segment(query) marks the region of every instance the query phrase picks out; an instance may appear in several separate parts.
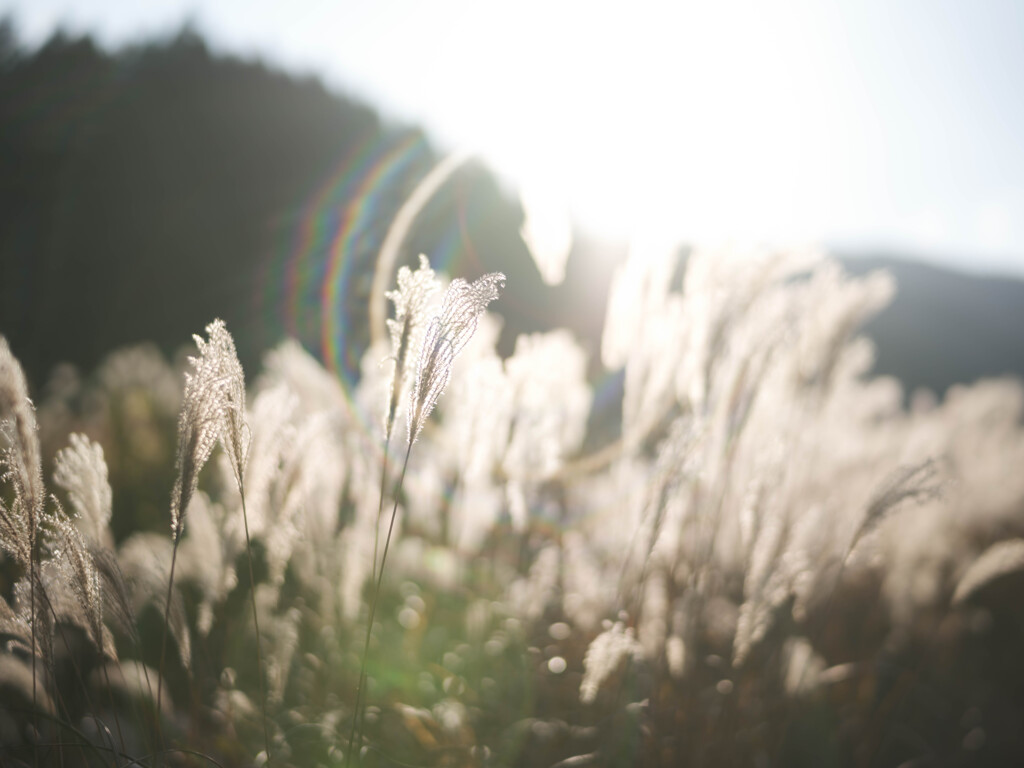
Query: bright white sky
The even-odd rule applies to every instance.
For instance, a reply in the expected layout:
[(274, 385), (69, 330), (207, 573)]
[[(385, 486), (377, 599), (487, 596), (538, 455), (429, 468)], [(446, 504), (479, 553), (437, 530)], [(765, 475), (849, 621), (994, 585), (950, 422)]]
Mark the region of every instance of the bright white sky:
[(442, 146), (478, 148), (505, 178), (565, 199), (575, 217), (592, 231), (619, 236), (650, 230), (687, 240), (756, 239), (775, 243), (890, 248), (983, 271), (1010, 271), (1024, 276), (1024, 3), (1013, 0), (851, 0), (847, 2), (598, 2), (447, 0), (291, 0), (0, 0), (0, 16), (12, 12), (22, 39), (38, 44), (57, 27), (94, 33), (109, 46), (167, 33), (189, 18), (215, 49), (260, 57), (296, 72), (319, 74), (331, 87), (362, 97), (395, 119), (425, 125)]

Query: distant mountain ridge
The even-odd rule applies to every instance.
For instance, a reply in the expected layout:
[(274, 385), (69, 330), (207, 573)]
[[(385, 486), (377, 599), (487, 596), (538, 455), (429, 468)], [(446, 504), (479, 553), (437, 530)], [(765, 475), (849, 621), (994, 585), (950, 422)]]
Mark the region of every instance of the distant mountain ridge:
[(972, 382), (979, 379), (1010, 375), (1024, 379), (1024, 279), (972, 275), (892, 255), (853, 256), (839, 255), (839, 259), (848, 273), (858, 275), (878, 269), (886, 269), (896, 280), (897, 293), (892, 303), (865, 326), (864, 331), (876, 344), (876, 373), (898, 377), (909, 393), (918, 388), (927, 388), (941, 395), (952, 385)]

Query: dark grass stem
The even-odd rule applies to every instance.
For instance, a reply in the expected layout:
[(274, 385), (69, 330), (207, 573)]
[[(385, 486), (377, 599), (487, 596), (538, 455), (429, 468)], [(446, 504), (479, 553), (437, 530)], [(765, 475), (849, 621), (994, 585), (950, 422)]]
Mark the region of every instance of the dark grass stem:
[(107, 689), (108, 699), (114, 718), (120, 746), (122, 752), (126, 752), (126, 744), (124, 738), (119, 716), (117, 712), (106, 662), (104, 661), (102, 668)]
[[(36, 564), (35, 543), (34, 538), (31, 546), (30, 559), (30, 604), (31, 626), (32, 660), (32, 680), (34, 725), (37, 736), (39, 733), (39, 727), (37, 693), (37, 642), (36, 631), (37, 617), (35, 587), (36, 583)], [(38, 750), (33, 750), (34, 765), (38, 768)]]
[(258, 615), (255, 597), (255, 583), (252, 553), (243, 485), (239, 479), (239, 491), (241, 498), (250, 582), (250, 594), (256, 638), (257, 677), (259, 688), (266, 758), (266, 765), (270, 763), (271, 757), (269, 733), (267, 721), (265, 685), (263, 679), (263, 668), (261, 648), (261, 635), (258, 620)]
[[(391, 403), (389, 407), (389, 417), (385, 426), (383, 445), (378, 509), (374, 532), (374, 547), (371, 576), (371, 583), (375, 582), (377, 578), (377, 562), (379, 550), (379, 534), (383, 511), (387, 479), (388, 462), (390, 443), (394, 422), (395, 404), (398, 398), (393, 394)], [(352, 726), (349, 741), (349, 750), (346, 756), (346, 766), (349, 764), (359, 709), (358, 705), (365, 676), (365, 665), (366, 653), (364, 649), (364, 655), (361, 663), (359, 679), (357, 683), (357, 694)], [(400, 371), (400, 363), (396, 361), (396, 371)]]
[[(374, 619), (383, 581), (386, 560), (395, 523), (400, 495), (406, 473), (413, 443), (410, 439), (404, 458), (400, 475), (395, 488), (393, 508), (382, 554), (379, 572), (375, 574), (376, 578), (374, 589), (370, 604), (370, 609), (361, 662), (351, 729), (349, 739), (349, 747), (346, 753), (345, 764), (346, 768), (350, 765), (356, 742), (362, 740), (362, 727), (365, 705), (363, 698), (366, 680), (366, 667)], [(380, 500), (383, 507), (383, 493)]]
[(388, 455), (390, 443), (391, 429), (389, 428), (386, 433), (384, 441), (381, 471), (381, 478), (378, 510), (374, 534), (374, 542), (373, 565), (371, 579), (375, 580), (377, 576), (377, 560), (379, 548), (379, 531), (382, 518), (386, 485), (388, 465)]
[(167, 750), (155, 751), (145, 755), (135, 757), (122, 751), (118, 751), (115, 747), (109, 747), (92, 743), (86, 735), (72, 724), (50, 715), (44, 715), (44, 718), (50, 720), (53, 724), (77, 737), (78, 742), (70, 742), (60, 741), (56, 745), (69, 746), (77, 746), (97, 752), (107, 752), (112, 754), (115, 758), (119, 757), (125, 760), (124, 768), (130, 768), (135, 765), (144, 768), (148, 765), (147, 761), (158, 756), (165, 756), (174, 753), (186, 755), (196, 758), (218, 768), (225, 768), (221, 763), (211, 756), (202, 752), (186, 748), (172, 748)]
[[(141, 641), (138, 635), (137, 627), (134, 623), (129, 626), (129, 635), (135, 655), (141, 668), (146, 685), (150, 700), (154, 699), (154, 693), (149, 673), (149, 667), (145, 662), (142, 650)], [(145, 707), (145, 717), (146, 737), (150, 742), (150, 746), (155, 749), (156, 745), (151, 740), (153, 733), (159, 727), (149, 720), (151, 715), (154, 722), (159, 718), (159, 708)], [(105, 675), (107, 675), (108, 689), (110, 688), (109, 677), (105, 670)], [(151, 731), (149, 726), (155, 726)]]
[(180, 539), (180, 531), (175, 531), (172, 552), (172, 556), (165, 606), (164, 624), (158, 672), (158, 679), (157, 698), (155, 703), (157, 735), (161, 751), (165, 748), (162, 728), (161, 715), (162, 691), (167, 641), (167, 637), (169, 630), (169, 619), (177, 552)]

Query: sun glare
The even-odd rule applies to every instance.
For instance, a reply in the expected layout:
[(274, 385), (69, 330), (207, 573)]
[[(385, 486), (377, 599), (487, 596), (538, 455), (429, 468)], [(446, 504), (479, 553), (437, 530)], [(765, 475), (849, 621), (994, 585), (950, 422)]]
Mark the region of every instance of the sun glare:
[[(760, 12), (758, 5), (689, 7), (668, 8), (647, 4), (626, 12), (558, 4), (545, 15), (543, 26), (529, 23), (535, 13), (505, 19), (518, 43), (512, 56), (489, 55), (474, 77), (484, 108), (475, 118), (474, 129), (485, 155), (506, 177), (540, 188), (558, 189), (570, 201), (574, 217), (587, 228), (611, 236), (628, 235), (652, 225), (691, 239), (739, 238), (806, 241), (817, 238), (816, 217), (795, 209), (802, 188), (822, 183), (829, 169), (828, 102), (823, 84), (805, 59), (822, 53), (794, 44), (805, 37), (806, 15)], [(822, 96), (814, 103), (805, 98), (809, 93)]]

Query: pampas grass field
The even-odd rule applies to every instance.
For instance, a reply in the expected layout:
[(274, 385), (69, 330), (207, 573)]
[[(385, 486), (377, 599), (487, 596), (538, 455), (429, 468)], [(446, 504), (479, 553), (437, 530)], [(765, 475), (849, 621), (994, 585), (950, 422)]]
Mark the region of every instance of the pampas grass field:
[[(623, 376), (621, 417), (595, 447), (594, 393), (585, 350), (568, 330), (520, 335), (509, 357), (495, 352), (504, 275), (436, 275), (426, 257), (386, 273), (388, 318), (376, 321), (357, 387), (350, 391), (294, 340), (266, 351), (260, 371), (241, 371), (229, 327), (213, 318), (186, 359), (173, 364), (147, 345), (114, 352), (97, 370), (66, 379), (33, 404), (17, 356), (0, 340), (0, 548), (0, 762), (5, 766), (909, 766), (1012, 765), (1024, 763), (1024, 615), (1020, 598), (1024, 575), (1024, 391), (1016, 380), (992, 380), (951, 389), (942, 401), (906, 400), (896, 380), (871, 377), (872, 347), (857, 331), (898, 288), (884, 272), (853, 279), (831, 260), (811, 253), (696, 249), (683, 264), (673, 252), (638, 249), (614, 273), (600, 348), (600, 368)], [(161, 520), (160, 527), (133, 529), (139, 519)]]

